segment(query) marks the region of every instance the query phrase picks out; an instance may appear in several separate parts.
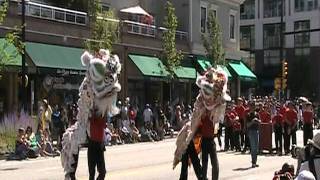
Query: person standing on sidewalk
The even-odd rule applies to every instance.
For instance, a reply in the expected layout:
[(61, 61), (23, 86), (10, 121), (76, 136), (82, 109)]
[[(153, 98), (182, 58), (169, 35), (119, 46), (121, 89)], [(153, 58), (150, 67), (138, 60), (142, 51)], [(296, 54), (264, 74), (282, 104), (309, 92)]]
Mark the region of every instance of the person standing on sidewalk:
[(252, 162), (252, 168), (259, 167), (257, 163), (257, 159), (259, 148), (259, 128), (261, 121), (260, 121), (258, 113), (257, 114), (254, 102), (251, 102), (250, 105), (250, 111), (247, 117), (247, 124), (246, 122), (247, 127), (247, 131), (249, 138), (250, 145), (251, 151), (250, 151)]
[(245, 110), (246, 110), (243, 103), (243, 100), (240, 96), (237, 100), (237, 105), (234, 110), (235, 110), (235, 111), (239, 117), (239, 121), (241, 124), (242, 132), (241, 130), (240, 137), (240, 143), (241, 147), (245, 147), (245, 125), (244, 127), (245, 121)]
[(235, 113), (232, 111), (230, 106), (226, 108), (225, 118), (224, 122), (225, 130), (225, 146), (224, 151), (228, 151), (230, 149), (232, 151), (233, 151), (235, 146), (234, 141), (233, 123), (237, 117), (236, 113)]
[(53, 112), (51, 107), (46, 99), (43, 99), (42, 104), (42, 110), (43, 108), (41, 115), (41, 125), (43, 132), (46, 129), (50, 129), (50, 127), (52, 115)]
[(280, 112), (280, 107), (277, 107), (277, 111), (275, 115), (272, 119), (272, 122), (275, 135), (275, 142), (276, 148), (278, 155), (282, 155), (282, 143), (283, 127), (283, 116)]
[(290, 150), (290, 138), (292, 141), (292, 145), (296, 145), (297, 144), (296, 137), (297, 124), (298, 116), (297, 111), (296, 111), (293, 103), (289, 101), (288, 105), (288, 109), (286, 110), (284, 124), (284, 142), (285, 154), (289, 154)]
[(302, 113), (303, 125), (303, 137), (304, 147), (307, 144), (308, 140), (313, 138), (313, 122), (314, 114), (312, 108), (312, 104), (311, 102), (307, 102), (305, 108), (304, 108)]

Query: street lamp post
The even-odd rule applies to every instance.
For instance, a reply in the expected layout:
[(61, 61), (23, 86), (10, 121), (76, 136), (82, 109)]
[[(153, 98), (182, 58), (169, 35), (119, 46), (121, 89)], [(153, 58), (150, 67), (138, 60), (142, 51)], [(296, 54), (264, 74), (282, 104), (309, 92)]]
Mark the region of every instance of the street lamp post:
[[(22, 70), (21, 77), (22, 82), (21, 85), (21, 90), (22, 90), (21, 94), (22, 106), (25, 111), (26, 109), (26, 94), (27, 96), (26, 89), (26, 70), (25, 53), (25, 47), (23, 44), (22, 48), (22, 52), (21, 57), (22, 57), (22, 61), (21, 72)], [(22, 7), (21, 22), (22, 26), (21, 33), (21, 39), (22, 43), (25, 43), (25, 0), (23, 0), (21, 1)]]

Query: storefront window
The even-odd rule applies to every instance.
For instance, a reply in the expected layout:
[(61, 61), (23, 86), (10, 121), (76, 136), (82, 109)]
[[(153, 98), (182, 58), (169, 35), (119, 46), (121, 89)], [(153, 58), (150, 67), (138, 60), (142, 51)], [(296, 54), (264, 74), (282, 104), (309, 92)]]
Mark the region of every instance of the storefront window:
[[(295, 47), (309, 47), (310, 45), (310, 33), (308, 32), (304, 32), (306, 33), (299, 33), (294, 35), (294, 43)], [(310, 28), (310, 21), (308, 20), (304, 21), (298, 21), (294, 23), (294, 30), (296, 31), (309, 30)]]
[(240, 19), (254, 19), (255, 17), (255, 0), (246, 0), (240, 7)]

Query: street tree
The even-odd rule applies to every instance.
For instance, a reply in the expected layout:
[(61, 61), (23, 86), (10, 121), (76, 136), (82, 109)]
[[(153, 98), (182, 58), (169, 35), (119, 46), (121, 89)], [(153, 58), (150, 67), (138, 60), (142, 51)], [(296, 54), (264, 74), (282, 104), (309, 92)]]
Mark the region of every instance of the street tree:
[[(4, 40), (0, 40), (0, 72), (2, 72), (6, 67), (6, 65), (14, 63), (15, 59), (21, 54), (24, 53), (23, 50), (24, 43), (22, 43), (19, 37), (21, 31), (21, 27), (13, 27), (15, 28), (11, 31), (6, 33)], [(8, 9), (9, 4), (9, 0), (5, 0), (1, 3), (0, 8), (0, 23), (1, 25), (4, 21), (6, 17)]]
[(100, 0), (91, 0), (91, 3), (89, 3), (89, 10), (88, 10), (92, 24), (91, 25), (91, 38), (85, 41), (85, 48), (90, 51), (93, 52), (97, 52), (100, 48), (112, 50), (112, 47), (113, 43), (117, 42), (119, 38), (119, 22), (117, 19), (113, 10), (103, 11), (101, 5)]
[(174, 79), (174, 71), (181, 63), (181, 61), (183, 57), (182, 52), (177, 50), (176, 47), (176, 31), (178, 24), (178, 20), (176, 15), (175, 14), (175, 9), (170, 1), (167, 1), (165, 9), (166, 9), (167, 14), (164, 20), (164, 26), (166, 29), (163, 33), (162, 39), (163, 53), (162, 60), (166, 68), (170, 75), (170, 79)]
[(206, 54), (209, 59), (210, 59), (213, 66), (220, 65), (224, 65), (225, 63), (225, 54), (224, 49), (222, 43), (222, 33), (220, 25), (216, 17), (215, 16), (214, 11), (210, 10), (209, 12), (207, 26), (208, 34), (203, 34), (201, 35), (203, 43), (203, 45), (206, 50)]
[(169, 73), (170, 85), (170, 102), (172, 99), (172, 91), (174, 83), (173, 81), (174, 79), (174, 71), (181, 63), (181, 61), (183, 57), (182, 52), (177, 50), (176, 47), (176, 31), (178, 24), (178, 20), (176, 15), (175, 14), (175, 9), (170, 1), (167, 1), (165, 9), (167, 14), (165, 17), (164, 22), (164, 26), (166, 29), (163, 33), (162, 39), (163, 53), (162, 57), (161, 57), (166, 69)]

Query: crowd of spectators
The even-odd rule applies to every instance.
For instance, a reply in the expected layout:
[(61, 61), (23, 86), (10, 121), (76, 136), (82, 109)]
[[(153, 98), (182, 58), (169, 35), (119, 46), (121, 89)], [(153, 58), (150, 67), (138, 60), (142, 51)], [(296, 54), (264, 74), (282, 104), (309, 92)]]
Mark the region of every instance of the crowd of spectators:
[[(131, 143), (161, 141), (167, 136), (173, 137), (174, 131), (178, 131), (191, 116), (192, 110), (190, 105), (186, 107), (182, 104), (173, 106), (168, 103), (163, 107), (159, 105), (157, 101), (152, 105), (148, 104), (145, 105), (144, 109), (139, 109), (137, 105), (130, 105), (130, 98), (126, 98), (124, 102), (118, 101), (117, 105), (119, 109), (119, 114), (114, 115), (106, 114), (105, 145), (109, 146), (114, 145), (118, 145)], [(35, 158), (41, 156), (57, 156), (62, 147), (61, 142), (62, 136), (66, 129), (74, 124), (77, 120), (78, 107), (75, 103), (64, 106), (55, 105), (51, 107), (46, 99), (42, 100), (37, 118), (36, 131), (34, 132), (30, 126), (26, 127), (21, 127), (17, 132), (16, 148), (14, 154), (10, 155), (9, 159), (16, 159)]]
[(106, 139), (106, 144), (108, 145), (140, 142), (157, 141), (163, 140), (165, 136), (169, 136), (173, 137), (174, 131), (178, 131), (191, 116), (192, 110), (190, 105), (185, 108), (183, 104), (173, 106), (168, 102), (165, 106), (161, 106), (156, 100), (153, 105), (146, 104), (143, 109), (139, 109), (137, 105), (130, 104), (130, 98), (126, 98), (124, 102), (118, 101), (117, 105), (120, 109), (120, 113), (112, 117), (107, 118)]
[(45, 157), (52, 157), (60, 155), (59, 151), (55, 148), (53, 146), (49, 133), (49, 129), (46, 128), (44, 131), (40, 128), (35, 132), (34, 133), (32, 127), (28, 126), (25, 130), (24, 128), (19, 128), (18, 131), (16, 141), (15, 149), (15, 153), (9, 156), (9, 160), (22, 160), (28, 158), (36, 158), (40, 156)]

